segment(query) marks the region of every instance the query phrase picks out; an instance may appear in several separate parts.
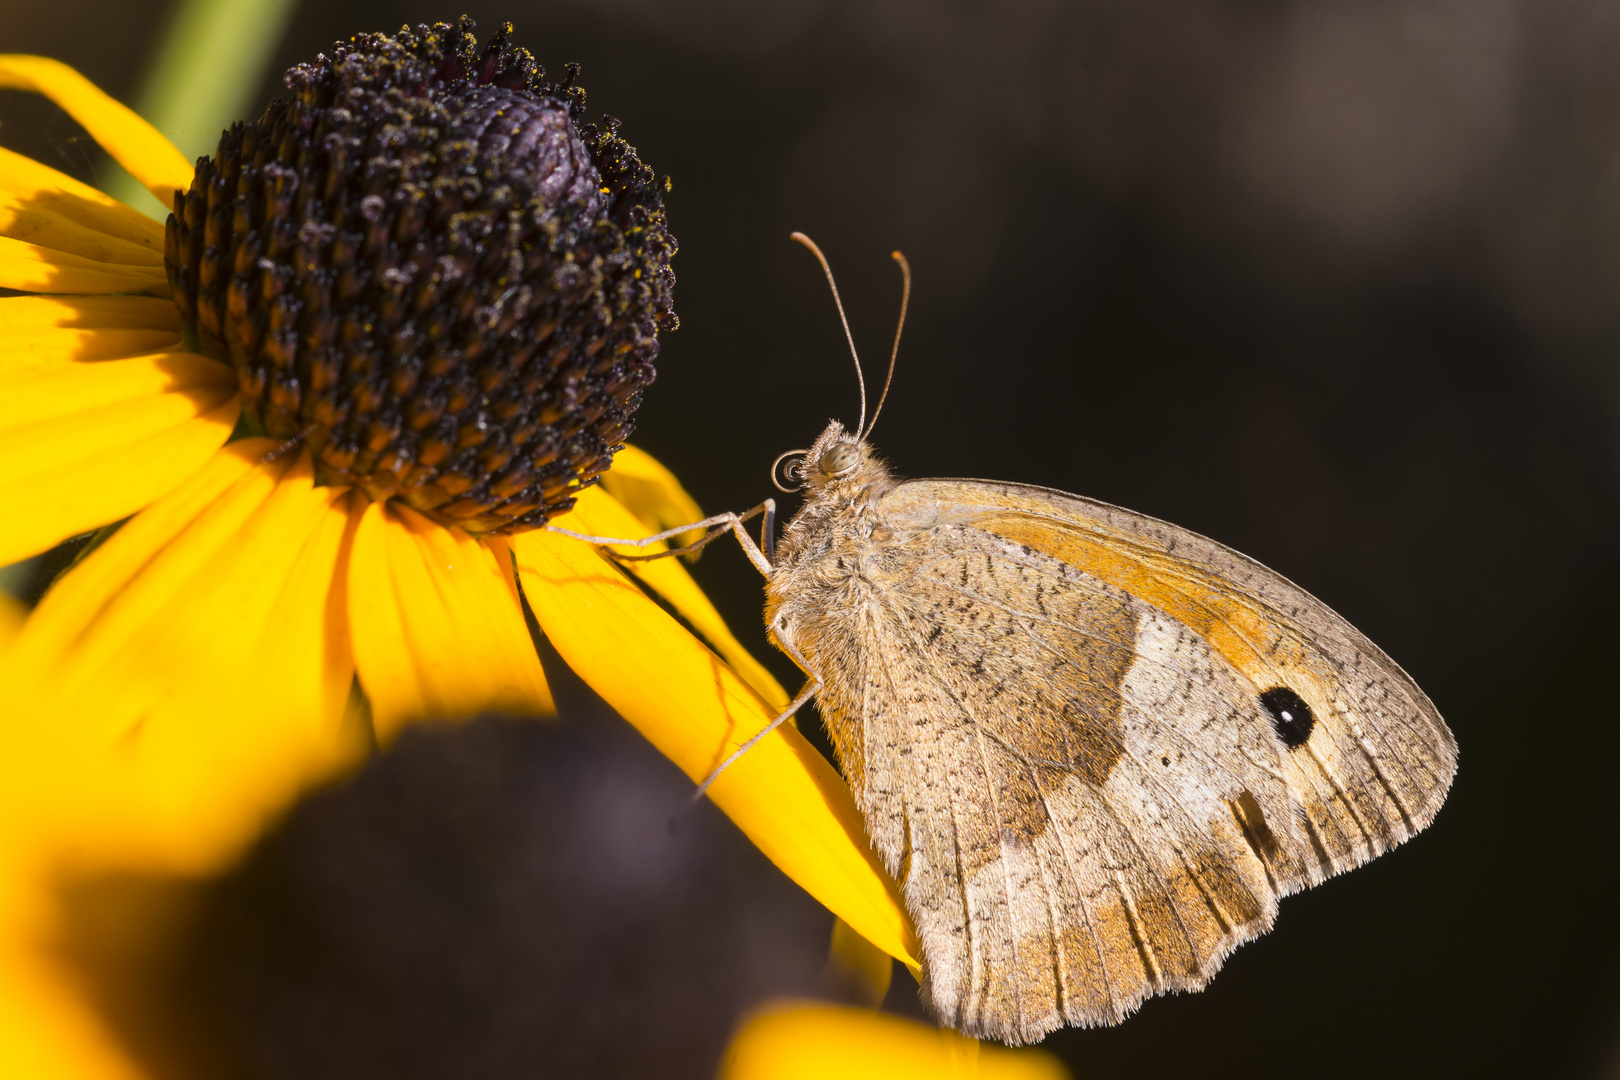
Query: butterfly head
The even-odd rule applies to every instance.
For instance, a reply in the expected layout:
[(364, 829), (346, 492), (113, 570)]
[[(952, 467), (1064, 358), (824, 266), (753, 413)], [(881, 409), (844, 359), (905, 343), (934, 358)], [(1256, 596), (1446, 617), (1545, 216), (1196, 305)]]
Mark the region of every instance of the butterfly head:
[(853, 478), (870, 456), (866, 445), (861, 439), (847, 431), (839, 421), (830, 421), (827, 427), (800, 461), (798, 478), (806, 488), (815, 488)]
[(889, 475), (887, 468), (876, 456), (866, 442), (849, 432), (840, 422), (832, 421), (809, 449), (789, 451), (777, 459), (781, 480), (773, 467), (773, 481), (780, 490), (802, 492), (807, 498), (840, 489), (869, 490), (875, 486), (881, 487)]

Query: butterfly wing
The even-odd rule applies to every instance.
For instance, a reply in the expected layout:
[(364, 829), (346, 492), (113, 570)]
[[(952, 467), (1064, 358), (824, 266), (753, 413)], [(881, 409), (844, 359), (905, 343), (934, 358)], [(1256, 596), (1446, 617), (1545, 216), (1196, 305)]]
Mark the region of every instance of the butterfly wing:
[(934, 480), (900, 484), (879, 505), (892, 531), (875, 559), (876, 589), (843, 621), (849, 647), (824, 649), (822, 703), (876, 847), (902, 882), (926, 953), (926, 997), (944, 1022), (1011, 1043), (1035, 1040), (1059, 1025), (1115, 1023), (1151, 993), (1202, 987), (1233, 947), (1271, 927), (1278, 898), (1373, 858), (1426, 826), (1445, 797), (1455, 765), (1455, 743), (1430, 701), (1393, 661), (1324, 604), (1250, 559), (1184, 529), (1093, 501), (1039, 488), (976, 481)]

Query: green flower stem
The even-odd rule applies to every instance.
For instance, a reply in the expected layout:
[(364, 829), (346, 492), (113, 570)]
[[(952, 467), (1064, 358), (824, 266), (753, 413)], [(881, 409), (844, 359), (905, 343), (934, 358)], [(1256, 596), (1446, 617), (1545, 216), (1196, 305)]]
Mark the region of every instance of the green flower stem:
[[(214, 151), (222, 129), (239, 118), (251, 103), (292, 14), (295, 0), (181, 0), (168, 30), (156, 49), (134, 107), (190, 159)], [(105, 186), (110, 194), (161, 220), (170, 212), (122, 170), (113, 165)]]

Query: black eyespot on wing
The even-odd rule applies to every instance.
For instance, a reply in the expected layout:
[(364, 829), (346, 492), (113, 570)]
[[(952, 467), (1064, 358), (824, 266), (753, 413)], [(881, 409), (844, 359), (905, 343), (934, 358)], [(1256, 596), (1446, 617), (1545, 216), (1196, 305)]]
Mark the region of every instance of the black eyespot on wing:
[(1274, 729), (1283, 743), (1291, 749), (1301, 746), (1309, 739), (1315, 724), (1314, 715), (1309, 707), (1297, 693), (1287, 687), (1281, 686), (1268, 689), (1260, 694), (1260, 701), (1269, 714)]

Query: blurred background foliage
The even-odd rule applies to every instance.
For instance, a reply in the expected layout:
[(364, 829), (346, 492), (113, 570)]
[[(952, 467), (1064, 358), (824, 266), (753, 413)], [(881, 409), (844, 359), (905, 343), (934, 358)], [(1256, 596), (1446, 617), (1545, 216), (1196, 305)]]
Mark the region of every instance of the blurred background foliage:
[[(592, 113), (617, 115), (644, 158), (671, 177), (681, 330), (669, 336), (634, 438), (676, 470), (706, 509), (747, 508), (769, 494), (768, 462), (856, 409), (853, 381), (820, 271), (785, 235), (802, 228), (827, 249), (872, 368), (885, 352), (900, 291), (888, 250), (909, 254), (917, 284), (894, 392), (875, 439), (903, 474), (980, 476), (1037, 483), (1107, 499), (1201, 531), (1275, 566), (1345, 614), (1411, 671), (1458, 733), (1462, 763), (1452, 798), (1428, 833), (1363, 870), (1285, 903), (1275, 932), (1238, 952), (1205, 994), (1151, 1002), (1123, 1027), (1049, 1038), (1079, 1076), (1620, 1076), (1620, 928), (1616, 924), (1620, 711), (1616, 706), (1620, 442), (1620, 6), (1600, 0), (1010, 0), (994, 5), (886, 0), (517, 0), (505, 6), (333, 0), (289, 7), (248, 111), (279, 92), (278, 72), (352, 33), (472, 13), (487, 36), (503, 19), (550, 70), (581, 61)], [(471, 955), (457, 926), (481, 901), (392, 938), (361, 918), (330, 935), (331, 1001), (367, 1001), (359, 956), (482, 956), (433, 1030), (486, 1048), (488, 1076), (521, 1069), (559, 1006), (556, 990), (514, 996), (534, 958), (519, 916), (485, 923)], [(616, 1039), (710, 1024), (770, 987), (735, 968), (744, 919), (672, 900), (663, 926), (630, 951), (640, 965), (690, 974), (657, 992), (599, 998)], [(0, 0), (5, 50), (47, 53), (73, 64), (123, 100), (140, 101), (175, 6), (163, 0)], [(687, 853), (715, 888), (752, 894), (780, 927), (780, 989), (801, 985), (827, 929), (752, 852), (716, 857), (733, 839), (717, 824), (704, 853)], [(342, 889), (366, 890), (363, 851), (378, 850), (403, 813), (429, 821), (461, 804), (425, 789), (378, 802), (376, 770), (332, 794), (363, 827), (306, 831), (305, 859), (349, 868)], [(489, 841), (476, 829), (408, 855), (423, 871), (373, 881), (383, 911), (407, 910), (449, 873), (469, 896), (520, 898), (523, 858), (468, 856)], [(545, 805), (551, 736), (491, 736), (480, 726), (422, 737), (438, 764), (484, 755), (466, 790), (497, 766), (517, 790), (483, 829), (523, 814), (522, 783)], [(0, 95), (0, 143), (109, 185), (112, 169), (72, 123), (37, 99)], [(794, 670), (763, 643), (758, 577), (732, 549), (715, 548), (695, 570), (734, 624), (788, 682)], [(343, 1030), (380, 1040), (446, 1000), (445, 981), (402, 968), (383, 982), (422, 988)], [(209, 145), (226, 114), (172, 131), (182, 146)], [(403, 1054), (391, 1075), (449, 1075), (431, 1056)], [(270, 840), (273, 862), (284, 883), (315, 872)], [(573, 979), (590, 964), (534, 971), (532, 982)], [(702, 1076), (716, 1035), (682, 1057)], [(461, 1020), (515, 1008), (506, 1029)], [(564, 813), (588, 817), (628, 804), (612, 798)], [(711, 994), (718, 971), (747, 992)], [(914, 1011), (902, 976), (889, 1004)]]

